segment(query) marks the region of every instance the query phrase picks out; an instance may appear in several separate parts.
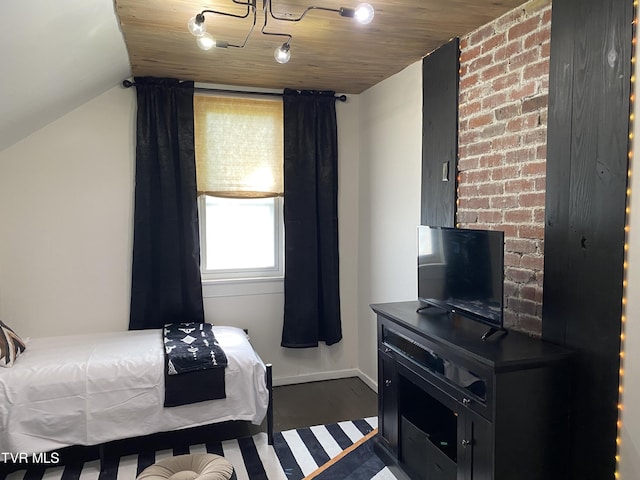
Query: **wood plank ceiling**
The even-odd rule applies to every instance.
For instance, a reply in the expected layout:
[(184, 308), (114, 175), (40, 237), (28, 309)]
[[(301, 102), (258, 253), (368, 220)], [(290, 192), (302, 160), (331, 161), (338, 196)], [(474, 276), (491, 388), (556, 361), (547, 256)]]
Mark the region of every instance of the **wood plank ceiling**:
[[(208, 0), (205, 4), (192, 0), (115, 0), (116, 9), (127, 48), (134, 76), (169, 77), (206, 83), (279, 89), (284, 88), (332, 90), (342, 93), (360, 93), (417, 61), (452, 38), (466, 34), (522, 4), (522, 0), (368, 0), (375, 10), (375, 18), (370, 25), (361, 25), (336, 13), (312, 10), (299, 22), (269, 20), (265, 31), (292, 34), (291, 59), (288, 64), (277, 64), (272, 53), (286, 39), (261, 34), (261, 29), (265, 20), (263, 0), (258, 0), (256, 25), (244, 48), (214, 48), (205, 52), (198, 48), (195, 39), (187, 30), (188, 19), (205, 8), (243, 15), (248, 10), (229, 0)], [(207, 31), (216, 38), (241, 45), (252, 23), (252, 15), (245, 19), (206, 14)], [(317, 0), (313, 4), (306, 0), (272, 0), (272, 11), (277, 16), (298, 16), (310, 5), (330, 8), (355, 7), (358, 0)]]

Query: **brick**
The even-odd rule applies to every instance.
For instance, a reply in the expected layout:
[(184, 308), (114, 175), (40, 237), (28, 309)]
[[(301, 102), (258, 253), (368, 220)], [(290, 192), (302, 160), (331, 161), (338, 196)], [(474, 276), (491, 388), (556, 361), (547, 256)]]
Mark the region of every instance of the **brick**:
[(502, 223), (503, 219), (502, 211), (497, 210), (481, 210), (477, 212), (477, 217), (479, 222), (488, 223)]
[(491, 141), (481, 141), (468, 145), (466, 149), (466, 156), (473, 156), (485, 154), (491, 152), (492, 146)]
[(546, 162), (542, 161), (531, 161), (524, 165), (523, 164), (522, 170), (522, 174), (526, 176), (537, 175), (546, 175)]
[(468, 123), (468, 128), (472, 129), (482, 127), (489, 124), (493, 121), (495, 117), (492, 113), (483, 114), (479, 115), (469, 118)]
[(520, 290), (520, 294), (522, 298), (532, 301), (536, 302), (541, 303), (543, 298), (543, 290), (536, 285), (523, 285)]
[(463, 223), (468, 224), (477, 222), (477, 211), (458, 211), (457, 214), (457, 220), (459, 223)]
[(462, 183), (481, 183), (486, 182), (490, 180), (490, 171), (485, 169), (486, 170), (474, 170), (466, 172), (461, 172), (460, 178)]
[[(537, 146), (536, 149), (536, 154), (535, 158), (540, 160), (542, 159), (546, 160), (547, 154), (547, 147), (546, 142), (545, 144)], [(546, 129), (547, 124), (545, 120), (544, 124)]]
[[(507, 72), (507, 63), (496, 63), (484, 69), (480, 74), (480, 79), (485, 82), (489, 82), (502, 76)], [(493, 86), (492, 84), (492, 88), (496, 88)]]
[(512, 282), (507, 279), (505, 279), (504, 284), (504, 296), (506, 297), (511, 296), (516, 294), (518, 290), (518, 286), (516, 283)]
[(505, 267), (518, 267), (520, 266), (520, 262), (521, 256), (517, 254), (508, 252), (507, 251), (504, 255), (504, 263)]
[(505, 277), (512, 281), (516, 283), (526, 283), (530, 281), (534, 276), (530, 270), (518, 268), (511, 268), (507, 267), (505, 270)]
[(525, 50), (518, 54), (513, 56), (509, 60), (509, 71), (511, 71), (522, 68), (525, 66), (535, 62), (539, 60), (540, 56), (539, 52), (532, 50)]
[(544, 239), (544, 225), (522, 225), (518, 227), (518, 235), (522, 238)]
[(494, 27), (492, 23), (488, 23), (471, 33), (468, 38), (470, 43), (474, 45), (481, 43), (486, 39), (492, 36), (495, 32)]
[(508, 149), (517, 147), (521, 145), (521, 140), (519, 135), (505, 135), (504, 137), (497, 139), (493, 143), (493, 147), (497, 150)]
[(518, 224), (523, 223), (528, 223), (532, 222), (533, 214), (532, 210), (526, 209), (519, 209), (515, 210), (506, 210), (504, 213), (504, 218), (505, 222)]
[(489, 197), (471, 197), (469, 198), (463, 198), (459, 199), (459, 203), (458, 207), (461, 209), (471, 209), (475, 210), (484, 209), (489, 209)]
[(546, 127), (542, 127), (537, 129), (525, 132), (523, 140), (525, 144), (534, 144), (538, 143), (539, 144), (546, 143), (547, 135), (547, 131)]
[(486, 110), (487, 108), (492, 110), (502, 105), (506, 102), (507, 96), (506, 92), (500, 91), (502, 92), (497, 92), (482, 99), (482, 108)]
[(534, 32), (539, 29), (541, 24), (541, 20), (539, 16), (534, 16), (519, 22), (513, 25), (508, 31), (507, 39), (511, 40), (527, 36), (528, 33)]
[(512, 101), (518, 100), (522, 100), (532, 96), (536, 93), (537, 89), (535, 82), (528, 82), (520, 85), (519, 87), (510, 89), (509, 92), (508, 99)]
[(491, 171), (491, 180), (501, 180), (513, 178), (517, 175), (520, 169), (518, 165), (512, 165), (508, 166), (503, 166), (499, 168), (496, 168)]
[(513, 195), (505, 195), (501, 196), (494, 196), (490, 198), (490, 208), (502, 209), (513, 208), (518, 206), (518, 200), (517, 196)]
[(458, 141), (460, 145), (477, 142), (480, 138), (480, 131), (476, 130), (461, 130), (458, 137)]
[(494, 112), (495, 116), (497, 120), (503, 120), (515, 117), (521, 113), (521, 108), (520, 104), (512, 104), (497, 108)]
[(534, 222), (540, 224), (544, 224), (546, 219), (545, 212), (545, 208), (538, 208), (534, 210)]
[(538, 22), (540, 23), (540, 27), (523, 38), (523, 47), (526, 49), (532, 49), (540, 46), (547, 41), (550, 37), (550, 25), (542, 25), (542, 22)]
[(484, 184), (477, 185), (477, 195), (500, 195), (504, 194), (504, 186), (499, 183), (488, 183)]
[(482, 131), (481, 135), (483, 139), (489, 139), (503, 135), (505, 131), (505, 125), (498, 123), (499, 124), (494, 123), (485, 127)]
[(484, 40), (480, 46), (482, 54), (487, 53), (492, 51), (499, 46), (507, 43), (507, 37), (505, 32), (500, 33), (495, 33), (491, 36)]
[(504, 46), (499, 48), (494, 51), (493, 56), (495, 62), (509, 61), (512, 57), (518, 54), (522, 51), (522, 40), (511, 42)]
[(528, 254), (537, 253), (538, 251), (537, 245), (535, 241), (530, 239), (508, 238), (505, 241), (505, 251), (514, 252), (522, 254)]
[(507, 182), (505, 190), (506, 193), (516, 193), (521, 194), (521, 192), (528, 192), (534, 190), (534, 184), (533, 180), (527, 179), (512, 179), (511, 181)]
[(536, 80), (544, 76), (549, 76), (549, 65), (548, 56), (542, 60), (538, 62), (526, 65), (522, 71), (522, 77), (523, 81)]
[(477, 114), (481, 111), (481, 101), (476, 99), (472, 101), (466, 102), (459, 107), (459, 113), (460, 117), (466, 117), (471, 116)]
[(499, 31), (506, 27), (508, 27), (517, 22), (519, 22), (524, 18), (525, 14), (525, 10), (522, 8), (518, 8), (510, 11), (495, 21), (495, 29)]
[(480, 57), (477, 57), (471, 60), (467, 65), (469, 72), (475, 72), (484, 68), (492, 64), (493, 60), (492, 55), (487, 54)]
[(544, 207), (545, 203), (545, 192), (534, 192), (532, 193), (521, 193), (519, 196), (519, 204), (523, 207)]
[[(520, 80), (520, 75), (517, 73), (512, 73), (508, 74), (499, 76), (492, 81), (492, 90), (502, 90), (507, 89), (519, 84)], [(503, 64), (501, 68), (503, 74), (506, 70), (506, 66)]]
[(541, 256), (526, 255), (528, 256), (523, 256), (521, 262), (521, 266), (528, 268), (528, 269), (540, 271), (544, 269), (544, 258)]
[[(520, 164), (528, 162), (534, 156), (533, 149), (519, 148), (521, 149), (512, 150), (505, 153), (505, 162), (508, 164)], [(517, 139), (520, 137), (516, 135)]]
[(461, 75), (460, 80), (459, 87), (462, 91), (478, 84), (480, 80), (480, 73), (466, 73), (463, 75)]
[(517, 312), (520, 318), (524, 315), (535, 317), (537, 310), (537, 305), (535, 302), (520, 298), (514, 297), (509, 297), (508, 302), (509, 308)]
[(475, 185), (465, 185), (461, 184), (458, 188), (459, 197), (470, 197), (477, 196), (478, 194), (478, 187)]
[(479, 167), (485, 168), (489, 168), (504, 165), (504, 155), (500, 153), (496, 153), (492, 152), (492, 153), (482, 156), (479, 161)]
[(546, 109), (548, 105), (548, 99), (547, 95), (540, 95), (523, 100), (522, 105), (522, 112), (525, 113), (537, 111), (542, 109)]
[(463, 171), (468, 170), (475, 169), (479, 167), (479, 160), (476, 156), (476, 158), (463, 158), (461, 157), (458, 162), (458, 167), (459, 171)]

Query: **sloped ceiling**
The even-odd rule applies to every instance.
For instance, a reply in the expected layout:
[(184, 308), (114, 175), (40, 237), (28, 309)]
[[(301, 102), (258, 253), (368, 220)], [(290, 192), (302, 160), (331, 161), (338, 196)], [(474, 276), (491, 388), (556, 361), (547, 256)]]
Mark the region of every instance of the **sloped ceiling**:
[(4, 149), (49, 123), (116, 85), (131, 75), (128, 55), (115, 13), (113, 0), (2, 0), (0, 7), (0, 152)]

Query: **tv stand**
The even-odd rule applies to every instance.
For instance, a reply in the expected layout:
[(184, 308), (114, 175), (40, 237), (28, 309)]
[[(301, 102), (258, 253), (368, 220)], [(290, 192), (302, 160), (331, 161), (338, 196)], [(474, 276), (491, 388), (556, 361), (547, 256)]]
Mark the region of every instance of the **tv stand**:
[(374, 450), (399, 479), (427, 480), (564, 480), (569, 477), (567, 457), (568, 452), (569, 350), (514, 331), (494, 342), (480, 339), (487, 326), (456, 314), (428, 315), (417, 313), (418, 301), (370, 305), (377, 316), (378, 350), (378, 432)]

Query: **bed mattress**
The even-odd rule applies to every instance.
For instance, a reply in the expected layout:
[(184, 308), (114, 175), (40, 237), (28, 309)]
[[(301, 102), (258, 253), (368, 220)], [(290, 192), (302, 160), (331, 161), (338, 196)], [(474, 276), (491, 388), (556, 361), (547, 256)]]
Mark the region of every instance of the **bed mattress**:
[(29, 453), (50, 451), (72, 445), (94, 445), (114, 440), (232, 420), (241, 420), (260, 424), (266, 414), (269, 398), (265, 377), (266, 366), (252, 348), (244, 331), (233, 327), (216, 326), (213, 331), (229, 360), (225, 374), (226, 398), (173, 407), (164, 408), (164, 356), (161, 330), (149, 330), (29, 339), (26, 350), (11, 368), (0, 369), (0, 452)]

